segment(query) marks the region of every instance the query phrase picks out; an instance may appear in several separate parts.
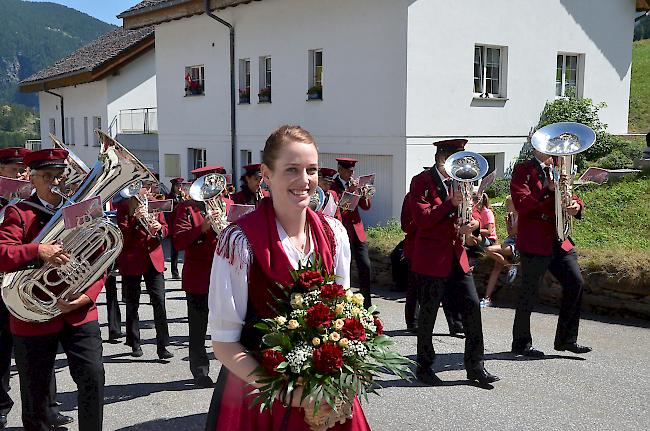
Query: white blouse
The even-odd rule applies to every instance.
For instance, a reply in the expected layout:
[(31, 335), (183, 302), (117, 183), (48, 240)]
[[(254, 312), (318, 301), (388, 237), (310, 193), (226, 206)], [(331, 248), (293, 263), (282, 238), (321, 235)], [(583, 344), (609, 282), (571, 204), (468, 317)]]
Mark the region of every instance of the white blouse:
[[(230, 245), (234, 259), (232, 263), (226, 258), (215, 254), (211, 271), (209, 295), (208, 301), (209, 309), (208, 322), (212, 341), (221, 342), (239, 342), (247, 311), (248, 299), (248, 274), (251, 262), (253, 257), (247, 240), (242, 231), (241, 235), (229, 235)], [(346, 288), (350, 286), (350, 269), (351, 251), (347, 233), (341, 222), (334, 218), (328, 217), (326, 219), (334, 232), (336, 251), (334, 270), (338, 282)], [(278, 233), (284, 250), (293, 268), (297, 270), (299, 262), (313, 261), (314, 255), (313, 238), (310, 230), (310, 249), (304, 256), (293, 244), (280, 224), (276, 222)], [(224, 241), (223, 235), (219, 241)]]

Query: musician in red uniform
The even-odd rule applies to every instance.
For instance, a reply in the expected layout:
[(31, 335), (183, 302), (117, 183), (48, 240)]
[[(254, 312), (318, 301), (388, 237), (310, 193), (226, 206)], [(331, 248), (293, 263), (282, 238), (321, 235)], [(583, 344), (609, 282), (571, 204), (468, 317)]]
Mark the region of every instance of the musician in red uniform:
[(246, 205), (257, 205), (262, 198), (269, 196), (269, 192), (261, 187), (262, 181), (261, 164), (253, 164), (249, 165), (243, 166), (245, 172), (241, 177), (241, 190), (230, 197), (235, 204)]
[(326, 199), (324, 204), (322, 206), (324, 210), (327, 207), (331, 199), (333, 205), (335, 206), (335, 212), (332, 216), (341, 221), (342, 221), (341, 211), (338, 204), (340, 198), (338, 194), (331, 188), (334, 182), (335, 177), (338, 172), (334, 169), (325, 167), (321, 167), (319, 170), (319, 187), (324, 191)]
[[(554, 344), (556, 350), (577, 353), (588, 353), (592, 348), (577, 344), (578, 331), (583, 290), (583, 280), (571, 238), (561, 242), (558, 238), (555, 220), (555, 183), (552, 177), (553, 157), (534, 150), (532, 159), (519, 164), (514, 169), (510, 186), (512, 199), (518, 214), (518, 232), (516, 245), (521, 255), (521, 266), (522, 278), (518, 303), (513, 326), (513, 336), (512, 349), (513, 353), (533, 357), (543, 357), (545, 353), (533, 347), (530, 326), (530, 316), (535, 303), (539, 287), (547, 270), (553, 274), (562, 286), (562, 298)], [(566, 212), (573, 217), (580, 218), (585, 204), (574, 194), (571, 203)]]
[[(78, 388), (79, 430), (101, 430), (103, 418), (104, 372), (102, 361), (102, 343), (95, 302), (104, 284), (105, 273), (84, 292), (71, 300), (60, 299), (57, 304), (62, 314), (46, 322), (41, 323), (27, 322), (10, 315), (10, 325), (13, 336), (16, 363), (20, 379), (23, 425), (25, 430), (49, 431), (52, 423), (50, 405), (52, 401), (51, 390), (55, 357), (60, 342), (67, 357), (71, 375)], [(31, 243), (63, 203), (62, 198), (50, 190), (52, 186), (63, 186), (65, 162), (68, 154), (66, 150), (48, 149), (27, 154), (24, 161), (31, 171), (30, 179), (37, 191), (31, 197), (7, 209), (0, 230), (0, 272), (13, 272), (32, 266), (50, 265), (61, 266), (69, 262), (71, 256), (57, 243)]]
[[(179, 204), (188, 198), (181, 187), (185, 179), (181, 177), (178, 177), (171, 179), (171, 189), (165, 198), (173, 200), (173, 212), (168, 216), (166, 218), (170, 232), (174, 232), (174, 214)], [(171, 266), (172, 279), (177, 280), (181, 278), (178, 270), (178, 249), (173, 240), (170, 242), (171, 256), (170, 260)]]
[[(160, 359), (168, 359), (174, 356), (167, 349), (169, 338), (165, 299), (164, 260), (162, 241), (168, 234), (168, 227), (162, 212), (153, 217), (147, 215), (147, 210), (141, 205), (135, 196), (120, 202), (117, 206), (117, 221), (124, 238), (123, 250), (118, 258), (118, 266), (122, 275), (123, 293), (126, 303), (126, 344), (132, 348), (132, 356), (139, 357), (143, 355), (140, 342), (139, 317), (138, 313), (141, 290), (141, 280), (143, 277), (153, 309), (156, 334), (157, 354)], [(141, 191), (141, 199), (146, 199), (150, 189), (146, 185)], [(152, 220), (146, 222), (147, 217)]]
[(418, 298), (420, 305), (417, 342), (417, 378), (424, 383), (432, 385), (442, 384), (432, 368), (435, 356), (432, 340), (433, 329), (441, 299), (446, 296), (453, 308), (461, 313), (466, 336), (464, 361), (468, 379), (483, 384), (489, 384), (500, 379), (484, 370), (484, 346), (479, 302), (466, 252), (460, 235), (471, 233), (478, 225), (477, 220), (458, 227), (458, 206), (464, 198), (458, 193), (454, 194), (450, 178), (444, 168), (444, 163), (450, 155), (463, 149), (467, 141), (461, 138), (436, 142), (435, 166), (413, 177), (409, 193), (409, 207), (415, 226), (415, 236), (411, 260), (411, 269), (415, 274), (418, 285)]
[[(205, 337), (207, 332), (208, 312), (208, 298), (211, 268), (217, 241), (217, 235), (213, 229), (207, 216), (205, 203), (192, 200), (187, 200), (178, 205), (174, 215), (173, 241), (177, 248), (185, 251), (183, 270), (182, 287), (186, 293), (189, 328), (189, 355), (190, 369), (196, 385), (202, 387), (211, 387), (213, 382), (209, 375), (209, 361), (205, 348)], [(199, 174), (222, 173), (221, 167), (202, 168)], [(227, 212), (232, 204), (232, 200), (223, 197)]]
[[(352, 251), (357, 268), (360, 291), (364, 297), (364, 307), (371, 307), (371, 294), (370, 290), (371, 278), (371, 264), (368, 253), (368, 246), (366, 240), (366, 236), (362, 219), (359, 213), (359, 208), (365, 211), (369, 210), (372, 205), (372, 198), (360, 198), (357, 207), (351, 211), (341, 211), (342, 220), (348, 234)], [(346, 190), (351, 193), (359, 192), (356, 181), (352, 178), (357, 160), (352, 158), (337, 158), (338, 166), (338, 173), (335, 178), (331, 188), (341, 198)]]

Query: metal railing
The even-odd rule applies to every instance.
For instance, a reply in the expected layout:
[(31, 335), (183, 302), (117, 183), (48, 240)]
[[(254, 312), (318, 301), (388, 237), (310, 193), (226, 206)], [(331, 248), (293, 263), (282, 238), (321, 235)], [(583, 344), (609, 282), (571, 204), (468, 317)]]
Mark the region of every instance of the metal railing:
[(143, 134), (158, 133), (157, 113), (157, 107), (151, 108), (140, 108), (120, 110), (118, 117), (117, 128), (117, 133), (132, 134)]
[(42, 146), (41, 144), (41, 140), (26, 140), (25, 144), (25, 148), (30, 149), (28, 150), (36, 151), (41, 150)]

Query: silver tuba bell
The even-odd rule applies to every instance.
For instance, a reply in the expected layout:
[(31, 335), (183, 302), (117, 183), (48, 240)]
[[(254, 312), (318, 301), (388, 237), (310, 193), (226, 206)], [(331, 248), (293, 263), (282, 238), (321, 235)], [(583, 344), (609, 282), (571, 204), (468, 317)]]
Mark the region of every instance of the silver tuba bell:
[(556, 156), (553, 168), (553, 176), (555, 183), (555, 203), (556, 227), (558, 238), (562, 241), (566, 240), (571, 234), (573, 217), (567, 213), (566, 208), (571, 205), (573, 194), (573, 180), (577, 170), (575, 163), (575, 155), (589, 149), (595, 142), (597, 134), (589, 127), (580, 123), (570, 122), (563, 122), (547, 125), (537, 130), (531, 137), (531, 144), (538, 151), (547, 155)]
[(212, 229), (218, 235), (228, 224), (226, 212), (226, 205), (222, 198), (222, 194), (227, 186), (226, 177), (220, 174), (212, 173), (203, 176), (194, 181), (189, 190), (189, 194), (192, 199), (199, 202), (204, 202), (206, 212), (205, 217), (209, 219)]
[(144, 208), (146, 216), (137, 219), (137, 220), (150, 237), (160, 237), (161, 232), (155, 233), (151, 231), (150, 225), (158, 218), (149, 212), (148, 203), (148, 198), (140, 194), (144, 185), (142, 181), (139, 180), (127, 186), (119, 192), (120, 196), (126, 199), (133, 197), (137, 200), (139, 206)]
[(473, 204), (472, 193), (473, 195), (473, 183), (479, 180), (485, 176), (488, 170), (489, 165), (486, 159), (481, 155), (477, 153), (468, 151), (460, 151), (449, 156), (445, 162), (444, 167), (448, 175), (452, 178), (454, 193), (459, 193), (464, 197), (458, 207), (459, 223), (461, 226), (468, 223), (472, 220)]
[[(2, 282), (2, 297), (9, 311), (20, 320), (35, 322), (46, 322), (61, 313), (56, 302), (60, 299), (70, 300), (76, 298), (95, 282), (115, 260), (122, 249), (123, 241), (119, 228), (105, 218), (96, 219), (72, 229), (66, 230), (60, 208), (31, 243), (40, 243), (59, 242), (70, 255), (70, 262), (58, 267), (46, 264), (39, 268), (23, 270), (6, 274)], [(153, 174), (133, 155), (116, 141), (102, 131), (96, 130), (101, 142), (98, 160), (71, 200), (75, 202), (80, 202), (99, 195), (103, 206), (117, 193), (130, 183), (140, 180), (155, 181)]]
[(310, 197), (309, 206), (312, 210), (316, 212), (320, 211), (323, 207), (325, 203), (325, 194), (320, 186), (316, 186), (314, 193)]

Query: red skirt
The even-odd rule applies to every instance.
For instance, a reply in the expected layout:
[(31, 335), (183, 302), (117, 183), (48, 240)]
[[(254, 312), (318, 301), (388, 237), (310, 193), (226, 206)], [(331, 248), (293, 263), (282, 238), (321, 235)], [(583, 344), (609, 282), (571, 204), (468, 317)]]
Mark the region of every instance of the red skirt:
[[(310, 431), (309, 427), (304, 420), (303, 410), (299, 408), (285, 408), (280, 402), (276, 401), (271, 409), (260, 413), (259, 406), (251, 407), (252, 397), (247, 396), (251, 389), (243, 381), (222, 366), (212, 400), (206, 430), (213, 431)], [(329, 430), (338, 431), (371, 431), (358, 399), (355, 399), (353, 407), (353, 417), (343, 424), (338, 424)]]

